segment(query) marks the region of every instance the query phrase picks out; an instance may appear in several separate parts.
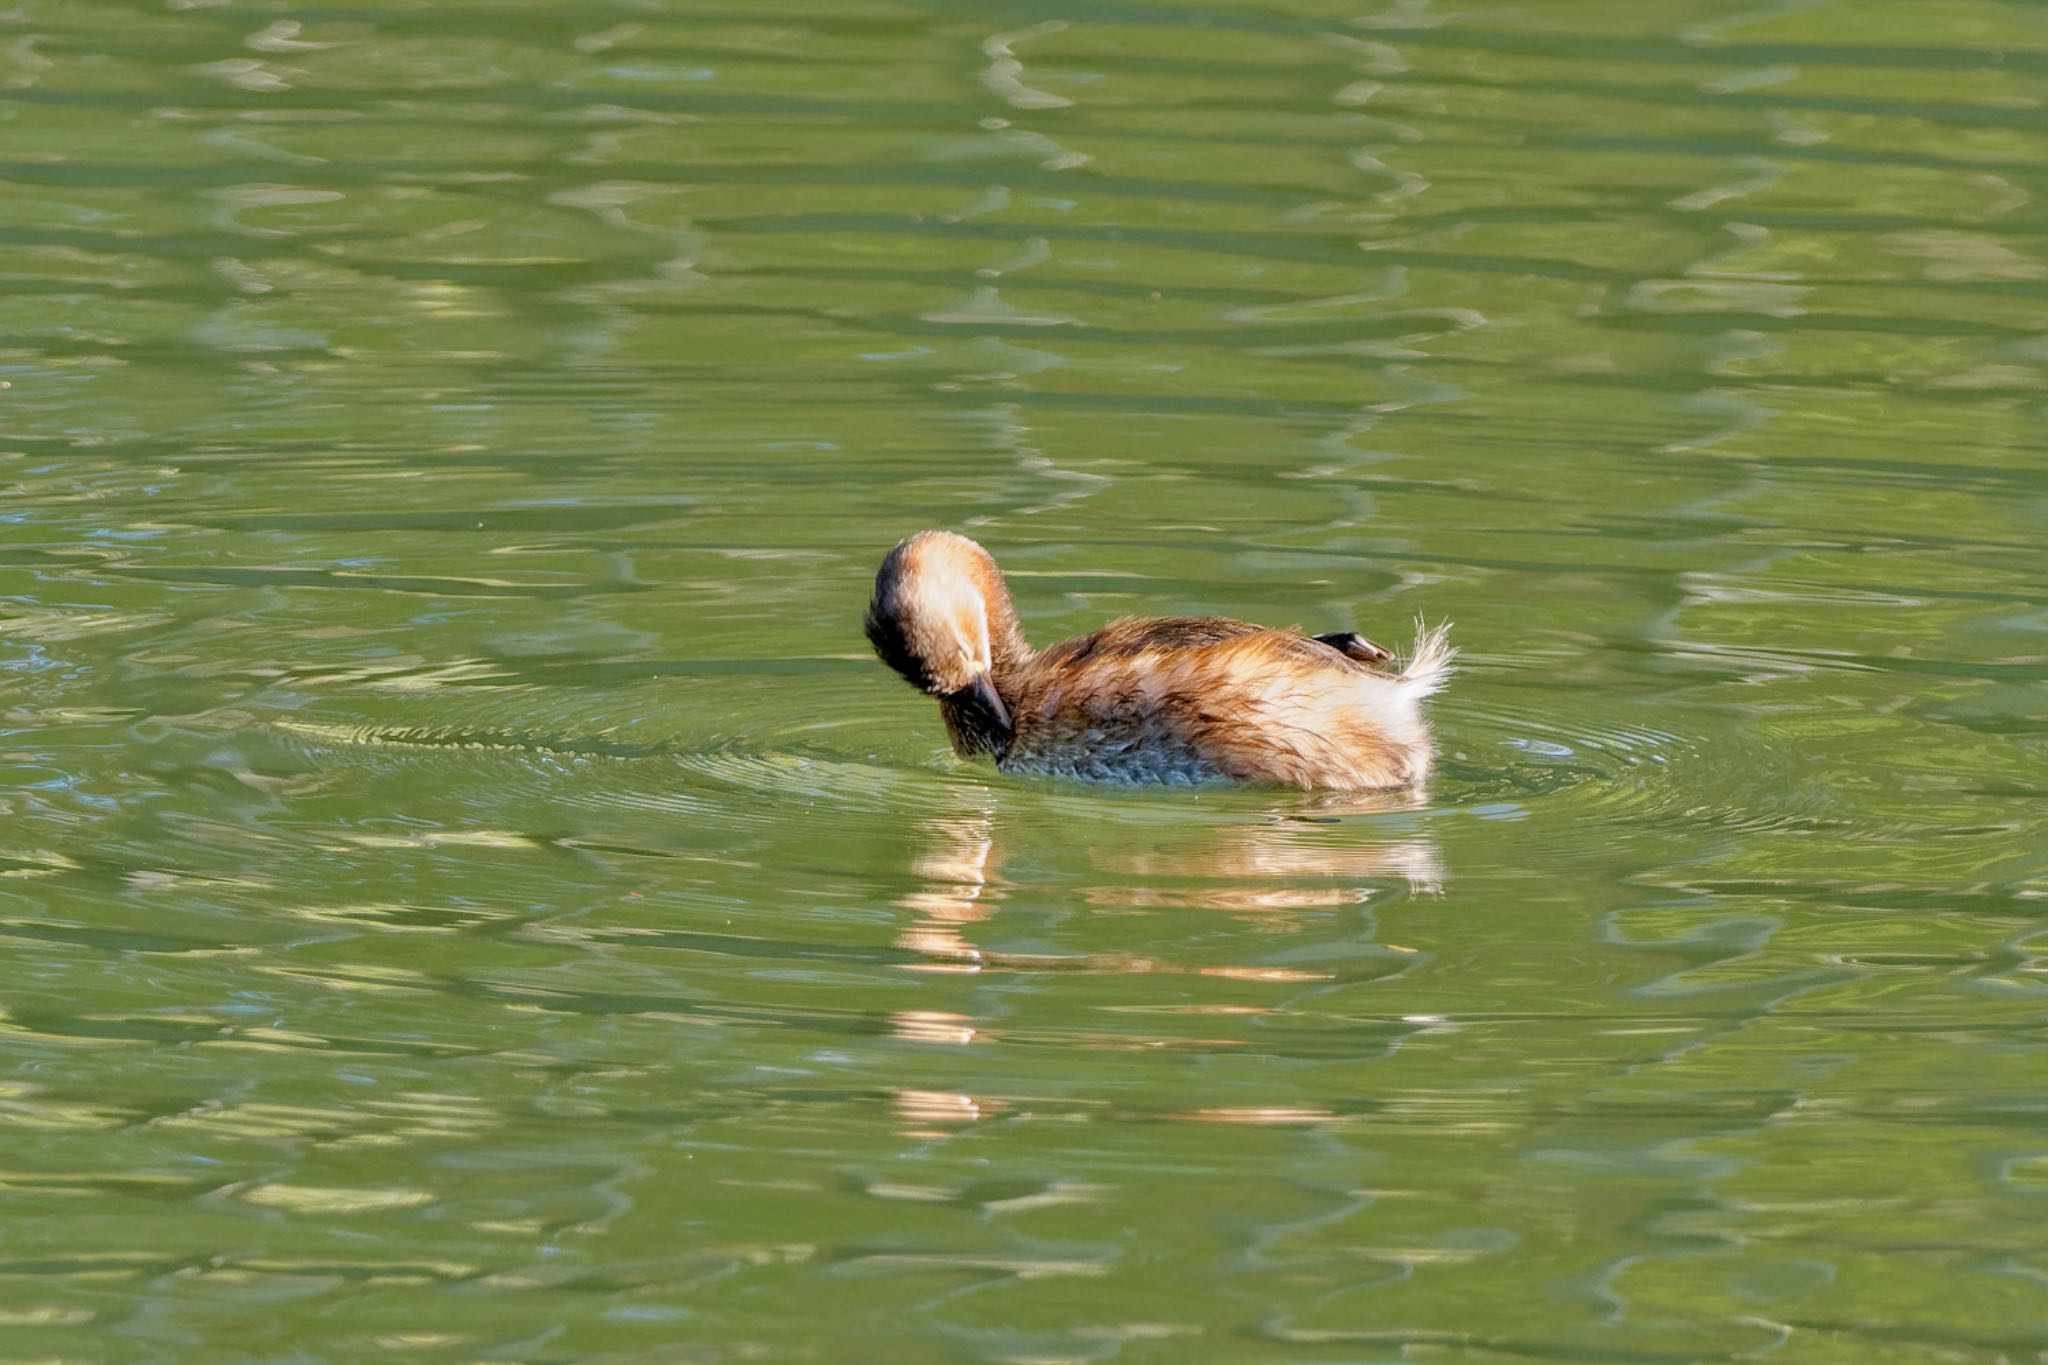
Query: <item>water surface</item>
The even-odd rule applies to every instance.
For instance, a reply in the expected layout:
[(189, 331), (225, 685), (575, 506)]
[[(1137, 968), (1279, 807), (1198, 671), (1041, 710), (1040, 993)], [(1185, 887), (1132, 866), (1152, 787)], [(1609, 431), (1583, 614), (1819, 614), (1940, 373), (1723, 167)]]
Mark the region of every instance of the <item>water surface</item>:
[[(296, 4), (31, 0), (0, 18), (0, 1029), (0, 1337), (17, 1360), (2003, 1361), (2048, 1351), (2048, 778), (2048, 507), (2041, 374), (2048, 357), (2048, 33), (2033, 5), (1668, 1), (1464, 7), (1214, 3)], [(936, 714), (868, 657), (857, 622), (872, 567), (897, 536), (937, 524), (994, 547), (1041, 642), (1132, 612), (1214, 612), (1398, 640), (1416, 617), (1455, 619), (1467, 669), (1438, 705), (1442, 774), (1415, 802), (1010, 781), (948, 757)]]

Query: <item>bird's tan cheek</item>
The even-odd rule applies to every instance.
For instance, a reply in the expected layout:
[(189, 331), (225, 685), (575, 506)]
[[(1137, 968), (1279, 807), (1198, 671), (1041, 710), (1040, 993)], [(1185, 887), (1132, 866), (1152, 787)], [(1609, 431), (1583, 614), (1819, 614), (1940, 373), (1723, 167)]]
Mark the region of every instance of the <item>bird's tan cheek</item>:
[(939, 695), (951, 694), (969, 686), (977, 675), (970, 651), (960, 649), (941, 655), (932, 670), (933, 691)]
[(977, 610), (963, 613), (955, 622), (956, 639), (958, 643), (957, 666), (963, 677), (963, 683), (990, 671), (991, 663), (986, 624), (981, 612)]

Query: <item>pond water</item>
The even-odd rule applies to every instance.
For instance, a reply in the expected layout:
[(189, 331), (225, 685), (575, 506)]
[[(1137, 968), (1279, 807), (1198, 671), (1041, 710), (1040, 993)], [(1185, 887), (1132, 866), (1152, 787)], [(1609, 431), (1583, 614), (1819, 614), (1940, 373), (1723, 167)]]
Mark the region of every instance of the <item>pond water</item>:
[[(1709, 0), (1355, 8), (1322, 0), (358, 4), (25, 2), (0, 17), (0, 1183), (0, 1355), (16, 1360), (2015, 1361), (2048, 1351), (2048, 424), (2048, 23), (2032, 4)], [(992, 547), (1041, 643), (1127, 613), (1213, 612), (1403, 640), (1417, 617), (1455, 620), (1466, 669), (1436, 704), (1443, 771), (1416, 801), (1015, 781), (949, 757), (935, 711), (869, 657), (858, 619), (876, 562), (901, 534), (943, 524)]]

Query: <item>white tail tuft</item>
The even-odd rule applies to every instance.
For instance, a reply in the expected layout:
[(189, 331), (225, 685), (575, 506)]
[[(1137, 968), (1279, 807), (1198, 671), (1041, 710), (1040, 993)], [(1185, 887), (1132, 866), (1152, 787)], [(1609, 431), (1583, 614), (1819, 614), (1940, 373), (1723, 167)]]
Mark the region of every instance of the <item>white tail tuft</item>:
[(1447, 643), (1451, 623), (1447, 621), (1432, 629), (1426, 627), (1422, 619), (1418, 618), (1416, 623), (1417, 635), (1413, 650), (1397, 680), (1413, 689), (1414, 699), (1418, 701), (1440, 691), (1455, 671), (1455, 660), (1459, 651)]

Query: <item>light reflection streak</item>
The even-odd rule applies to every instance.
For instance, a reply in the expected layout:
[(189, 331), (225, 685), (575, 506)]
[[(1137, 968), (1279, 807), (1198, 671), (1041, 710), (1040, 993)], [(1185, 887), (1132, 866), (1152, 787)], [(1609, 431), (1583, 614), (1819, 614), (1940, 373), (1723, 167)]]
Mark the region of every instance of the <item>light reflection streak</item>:
[(892, 1108), (903, 1125), (902, 1136), (913, 1138), (944, 1138), (952, 1135), (953, 1131), (1003, 1112), (1006, 1107), (998, 1102), (979, 1100), (965, 1093), (905, 1088), (893, 1091)]

